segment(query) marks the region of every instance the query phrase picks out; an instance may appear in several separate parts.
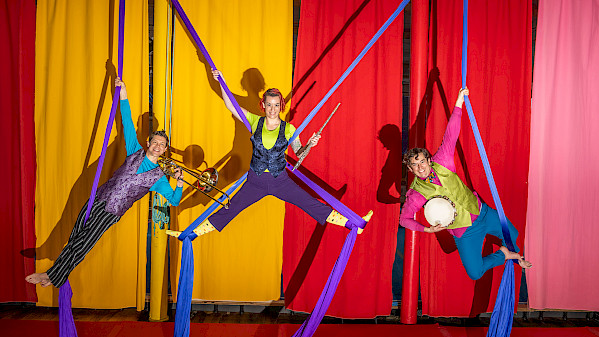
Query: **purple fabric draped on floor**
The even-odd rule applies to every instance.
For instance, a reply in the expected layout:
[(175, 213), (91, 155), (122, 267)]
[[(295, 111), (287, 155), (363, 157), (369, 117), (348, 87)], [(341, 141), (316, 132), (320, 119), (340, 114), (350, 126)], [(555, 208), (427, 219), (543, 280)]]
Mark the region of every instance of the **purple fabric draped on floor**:
[(72, 313), (71, 300), (73, 294), (71, 289), (67, 281), (59, 290), (59, 336), (77, 337), (77, 333)]
[[(59, 288), (59, 337), (76, 337), (77, 333), (72, 314), (71, 300), (73, 293), (68, 280)], [(120, 91), (121, 87), (116, 87), (113, 98), (110, 114), (105, 133), (101, 154), (98, 161), (98, 165), (92, 188), (91, 194), (89, 200), (85, 218), (85, 222), (88, 220), (95, 197), (105, 158), (107, 148), (118, 105), (120, 101)], [(120, 0), (119, 7), (119, 24), (118, 47), (118, 74), (122, 80), (123, 66), (124, 29), (125, 5), (125, 0)]]
[(358, 227), (354, 227), (347, 236), (338, 259), (337, 259), (329, 277), (313, 311), (308, 318), (296, 332), (293, 336), (296, 337), (307, 337), (313, 335), (324, 316), (333, 298), (350, 256), (357, 236)]

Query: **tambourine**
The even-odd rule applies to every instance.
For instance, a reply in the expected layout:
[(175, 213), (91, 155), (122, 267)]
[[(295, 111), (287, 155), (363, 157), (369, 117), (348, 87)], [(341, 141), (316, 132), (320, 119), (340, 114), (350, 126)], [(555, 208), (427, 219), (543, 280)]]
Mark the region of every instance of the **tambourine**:
[(440, 225), (444, 227), (450, 226), (454, 221), (457, 215), (455, 205), (449, 198), (445, 196), (438, 195), (434, 196), (427, 201), (424, 206), (424, 214), (427, 221), (433, 226)]

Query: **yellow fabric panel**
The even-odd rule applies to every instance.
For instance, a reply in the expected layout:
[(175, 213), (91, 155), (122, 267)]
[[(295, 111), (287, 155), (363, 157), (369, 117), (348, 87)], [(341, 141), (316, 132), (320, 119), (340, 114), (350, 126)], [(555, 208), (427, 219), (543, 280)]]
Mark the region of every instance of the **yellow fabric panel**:
[[(37, 2), (35, 117), (37, 156), (37, 179), (35, 215), (37, 243), (37, 272), (43, 272), (50, 267), (66, 243), (77, 216), (90, 195), (111, 107), (117, 63), (119, 1), (71, 0), (46, 0)], [(145, 300), (145, 253), (147, 226), (148, 200), (146, 196), (128, 211), (116, 225), (109, 229), (80, 265), (75, 268), (69, 279), (74, 292), (73, 303), (74, 307), (103, 308), (139, 307)], [(148, 26), (146, 1), (126, 1), (124, 75), (135, 123), (143, 115), (148, 118)], [(124, 161), (126, 153), (119, 113), (117, 113), (111, 135), (100, 183), (105, 182)], [(58, 289), (37, 287), (39, 306), (57, 306)], [(146, 122), (141, 137), (144, 146), (148, 131)]]
[[(290, 92), (292, 80), (292, 1), (224, 1), (220, 0), (200, 1), (183, 0), (181, 4), (216, 65), (223, 73), (232, 92), (237, 95), (239, 103), (250, 112), (263, 115), (258, 108), (259, 96), (266, 88), (277, 87), (286, 95)], [(249, 168), (252, 149), (249, 132), (242, 123), (235, 120), (225, 107), (220, 95), (220, 88), (213, 80), (209, 69), (202, 61), (192, 39), (183, 27), (181, 21), (176, 18), (172, 105), (172, 134), (173, 158), (181, 160), (190, 168), (216, 167), (220, 172), (219, 188), (225, 189), (244, 174)], [(284, 202), (268, 196), (245, 210), (220, 233), (214, 232), (194, 240), (195, 274), (193, 299), (254, 301), (272, 300), (280, 298)], [(169, 98), (165, 76), (167, 72), (167, 30), (169, 18), (169, 1), (159, 0), (155, 2), (154, 59), (154, 111), (162, 125), (169, 125), (169, 119), (165, 120), (165, 96)], [(204, 211), (211, 200), (199, 193), (192, 193), (186, 188), (179, 207), (173, 208), (171, 228), (183, 230)], [(178, 279), (181, 246), (177, 240), (171, 240), (172, 258), (172, 280)]]

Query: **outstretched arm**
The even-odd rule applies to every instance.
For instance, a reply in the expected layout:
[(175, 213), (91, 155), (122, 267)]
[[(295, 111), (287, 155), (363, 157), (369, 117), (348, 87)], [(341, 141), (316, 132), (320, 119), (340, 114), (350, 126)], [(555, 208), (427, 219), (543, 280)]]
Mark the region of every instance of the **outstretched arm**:
[[(225, 104), (225, 105), (230, 112), (239, 120), (243, 122), (243, 120), (239, 115), (236, 110), (233, 104), (221, 85), (221, 95)], [(215, 80), (218, 81), (219, 77), (223, 79), (224, 82), (224, 77), (222, 77), (222, 73), (218, 70), (212, 70), (212, 73)], [(242, 107), (240, 107), (245, 116), (249, 115), (248, 114), (248, 111)]]
[(451, 116), (448, 122), (442, 142), (438, 150), (433, 157), (432, 160), (438, 163), (454, 172), (455, 172), (454, 153), (461, 128), (462, 106), (464, 102), (464, 96), (469, 94), (468, 87), (460, 90)]
[(123, 132), (128, 156), (138, 151), (142, 148), (138, 141), (136, 131), (132, 119), (132, 115), (130, 105), (127, 96), (127, 92), (125, 84), (117, 77), (115, 80), (115, 87), (121, 87), (120, 92), (120, 104), (121, 116), (123, 128)]

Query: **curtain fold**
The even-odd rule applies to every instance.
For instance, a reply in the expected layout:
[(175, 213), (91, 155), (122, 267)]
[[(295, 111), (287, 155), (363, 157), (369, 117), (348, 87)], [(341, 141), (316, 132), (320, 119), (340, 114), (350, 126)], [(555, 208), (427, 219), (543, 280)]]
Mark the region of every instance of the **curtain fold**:
[[(532, 44), (531, 36), (532, 8), (531, 1), (503, 1), (499, 2), (469, 1), (468, 64), (468, 76), (467, 83), (473, 108), (506, 215), (519, 231), (517, 246), (523, 248), (527, 198), (528, 158), (529, 151)], [(442, 232), (436, 235), (425, 234), (421, 236), (420, 272), (422, 304), (422, 313), (431, 316), (446, 316), (471, 317), (483, 312), (492, 311), (504, 267), (498, 267), (486, 273), (481, 279), (474, 281), (468, 277), (462, 265), (453, 239), (449, 233)], [(426, 119), (426, 147), (434, 154), (440, 144), (461, 83), (461, 68), (463, 0), (432, 1), (429, 34), (429, 73), (426, 97), (423, 104), (430, 104), (430, 112), (418, 115), (417, 120)], [(458, 176), (472, 189), (476, 191), (489, 206), (494, 207), (490, 191), (468, 118), (464, 108), (461, 131), (455, 158)], [(486, 255), (499, 248), (500, 241), (487, 238), (482, 255)], [(516, 291), (520, 289), (521, 268), (516, 268)]]
[[(36, 270), (41, 273), (50, 267), (67, 241), (77, 216), (90, 194), (112, 101), (116, 73), (118, 36), (118, 0), (100, 1), (51, 0), (38, 3), (37, 17), (36, 52), (35, 120), (38, 164), (35, 217), (36, 221)], [(116, 308), (139, 306), (145, 299), (145, 253), (148, 207), (147, 195), (129, 210), (113, 228), (109, 229), (69, 278), (74, 294), (73, 307)], [(126, 1), (123, 79), (126, 83), (133, 121), (137, 128), (140, 144), (145, 147), (148, 131), (148, 28), (146, 2)], [(105, 182), (124, 161), (126, 153), (119, 113), (117, 113), (100, 181)], [(58, 289), (52, 287), (44, 288), (37, 286), (38, 304), (44, 306), (57, 306)]]
[(534, 268), (526, 273), (530, 307), (537, 309), (586, 310), (599, 311), (599, 293), (595, 286), (599, 271), (599, 261), (595, 257), (599, 230), (595, 225), (595, 211), (599, 202), (596, 192), (599, 188), (596, 177), (598, 173), (599, 153), (594, 145), (594, 138), (599, 132), (599, 100), (596, 76), (599, 71), (599, 15), (599, 1), (562, 1), (539, 1), (538, 20), (536, 42), (531, 127), (531, 139), (528, 213), (527, 218), (527, 255), (534, 264)]
[[(395, 251), (399, 212), (399, 193), (401, 177), (402, 54), (403, 14), (400, 14), (306, 128), (300, 138), (304, 142), (319, 129), (337, 104), (341, 105), (324, 130), (318, 146), (312, 149), (299, 169), (314, 181), (356, 212), (363, 215), (372, 209), (374, 214), (364, 233), (358, 236), (354, 248), (327, 315), (348, 318), (369, 318), (390, 313), (392, 301), (391, 274)], [(291, 122), (298, 126), (333, 85), (363, 48), (398, 6), (399, 1), (327, 1), (303, 0), (301, 9), (294, 77)], [(296, 311), (311, 312), (320, 294), (348, 233), (348, 229), (333, 225), (321, 226), (296, 206), (286, 205), (284, 240), (283, 283), (286, 307)]]
[(0, 44), (4, 49), (0, 55), (0, 72), (3, 76), (0, 86), (0, 100), (2, 107), (0, 114), (0, 132), (5, 140), (4, 162), (0, 167), (0, 175), (6, 179), (5, 189), (0, 198), (0, 210), (3, 220), (0, 226), (3, 234), (0, 239), (0, 270), (5, 271), (0, 281), (0, 302), (35, 302), (37, 299), (34, 286), (25, 282), (24, 277), (36, 270), (31, 250), (26, 249), (35, 246), (34, 201), (36, 160), (35, 155), (34, 102), (35, 17), (36, 7), (34, 0), (0, 1)]
[[(202, 170), (212, 166), (219, 170), (218, 187), (224, 190), (248, 171), (252, 151), (249, 131), (224, 107), (218, 82), (214, 81), (209, 67), (178, 17), (174, 19), (174, 56), (172, 94), (170, 89), (171, 47), (168, 27), (172, 24), (170, 2), (165, 0), (155, 1), (153, 109), (160, 129), (165, 128), (171, 133), (172, 157), (183, 162), (187, 168)], [(262, 92), (268, 88), (275, 87), (285, 94), (290, 92), (292, 68), (292, 3), (288, 1), (188, 1), (179, 1), (215, 64), (222, 72), (228, 86), (241, 106), (253, 113), (260, 114), (258, 103)], [(221, 232), (214, 232), (193, 240), (195, 263), (193, 298), (211, 300), (261, 301), (278, 300), (280, 296), (284, 202), (272, 197), (266, 197), (242, 212)], [(183, 230), (199, 217), (212, 200), (188, 187), (184, 189), (182, 203), (171, 211), (171, 228)], [(170, 240), (172, 293), (175, 294), (180, 265), (181, 243), (177, 240)]]

